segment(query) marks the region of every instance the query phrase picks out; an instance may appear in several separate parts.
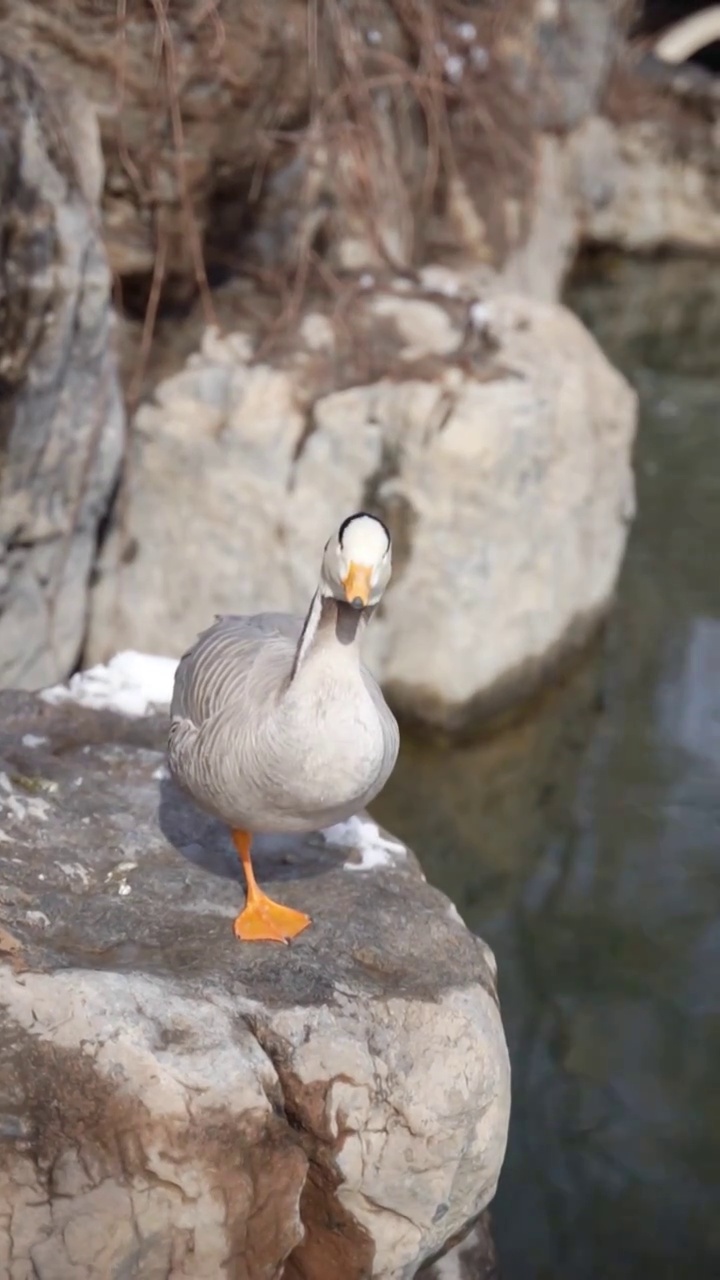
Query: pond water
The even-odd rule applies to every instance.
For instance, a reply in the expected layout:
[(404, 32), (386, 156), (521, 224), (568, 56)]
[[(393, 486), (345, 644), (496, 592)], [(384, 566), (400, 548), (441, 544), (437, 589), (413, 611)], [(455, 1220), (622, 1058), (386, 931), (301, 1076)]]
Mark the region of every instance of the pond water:
[(641, 393), (641, 421), (636, 451), (638, 509), (613, 616), (592, 653), (521, 725), (477, 746), (448, 751), (406, 740), (393, 780), (373, 809), (380, 820), (414, 845), (430, 879), (453, 898), (469, 925), (487, 938), (498, 958), (502, 1006), (513, 1064), (513, 1113), (507, 1158), (493, 1212), (503, 1280), (667, 1280), (686, 1275), (703, 1280), (720, 1275), (720, 545), (720, 268), (699, 261), (639, 263), (607, 260), (586, 265), (567, 298)]

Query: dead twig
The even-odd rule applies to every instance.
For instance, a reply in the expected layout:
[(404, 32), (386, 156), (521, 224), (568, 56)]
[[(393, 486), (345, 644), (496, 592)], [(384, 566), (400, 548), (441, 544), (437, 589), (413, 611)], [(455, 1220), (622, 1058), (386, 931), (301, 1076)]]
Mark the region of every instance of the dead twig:
[(217, 320), (208, 282), (203, 251), (188, 182), (184, 131), (181, 108), (181, 98), (175, 44), (168, 16), (169, 0), (151, 0), (161, 38), (174, 148), (174, 154), (180, 197), (186, 224), (186, 231), (206, 324), (216, 326)]
[(128, 412), (131, 416), (137, 407), (141, 396), (142, 386), (152, 345), (163, 286), (166, 274), (167, 254), (167, 236), (160, 225), (160, 220), (156, 216), (156, 248), (151, 285), (144, 316), (138, 360), (127, 394), (127, 404)]
[(141, 200), (147, 198), (147, 194), (140, 171), (130, 155), (124, 125), (124, 114), (127, 68), (127, 42), (126, 35), (127, 13), (127, 0), (117, 0), (116, 16), (117, 20), (116, 34), (117, 52), (115, 66), (116, 116), (117, 124), (116, 133), (119, 159)]

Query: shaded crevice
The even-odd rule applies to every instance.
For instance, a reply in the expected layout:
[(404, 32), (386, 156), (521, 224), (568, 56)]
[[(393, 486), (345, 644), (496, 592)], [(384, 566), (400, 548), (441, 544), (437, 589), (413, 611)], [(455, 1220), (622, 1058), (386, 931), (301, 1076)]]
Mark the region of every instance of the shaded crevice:
[(309, 441), (315, 433), (318, 427), (313, 406), (305, 410), (302, 428), (298, 436), (292, 456), (287, 487), (289, 493), (294, 489), (297, 477), (297, 470)]
[[(409, 498), (393, 482), (400, 479), (401, 471), (402, 451), (399, 445), (384, 441), (378, 467), (366, 479), (362, 496), (362, 508), (383, 520), (390, 532), (392, 543), (393, 578), (395, 585), (401, 580), (411, 558), (414, 534), (418, 519), (418, 514)], [(384, 609), (382, 600), (378, 608), (378, 616), (382, 616)]]
[(293, 1134), (298, 1136), (308, 1161), (307, 1175), (301, 1192), (299, 1210), (305, 1234), (303, 1241), (291, 1251), (282, 1273), (282, 1280), (328, 1280), (329, 1276), (350, 1280), (363, 1280), (372, 1273), (375, 1245), (371, 1237), (342, 1204), (336, 1193), (342, 1181), (334, 1159), (342, 1147), (345, 1136), (341, 1131), (335, 1139), (323, 1136), (327, 1095), (334, 1081), (346, 1079), (342, 1076), (308, 1085), (299, 1080), (289, 1064), (288, 1046), (255, 1018), (250, 1023), (253, 1035), (273, 1066), (280, 1085), (285, 1121)]

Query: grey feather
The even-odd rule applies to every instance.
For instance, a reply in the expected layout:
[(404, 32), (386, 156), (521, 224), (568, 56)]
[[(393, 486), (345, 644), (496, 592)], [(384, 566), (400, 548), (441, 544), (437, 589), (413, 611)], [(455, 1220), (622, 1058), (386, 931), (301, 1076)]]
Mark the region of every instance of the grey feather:
[[(308, 831), (344, 820), (370, 802), (386, 782), (394, 766), (399, 746), (398, 728), (378, 686), (359, 658), (359, 642), (367, 617), (336, 601), (315, 598), (307, 620), (280, 613), (218, 617), (181, 659), (175, 680), (168, 754), (171, 773), (200, 806), (236, 828), (252, 831)], [(298, 645), (314, 614), (316, 628), (297, 666)]]

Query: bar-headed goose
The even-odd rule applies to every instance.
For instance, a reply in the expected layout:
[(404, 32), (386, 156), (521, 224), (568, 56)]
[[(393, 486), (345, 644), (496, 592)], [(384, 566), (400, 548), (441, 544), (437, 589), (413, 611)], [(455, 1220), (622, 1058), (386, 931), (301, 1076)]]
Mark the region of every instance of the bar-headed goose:
[(378, 686), (360, 660), (360, 638), (391, 577), (391, 539), (384, 523), (363, 511), (348, 517), (325, 546), (318, 585), (305, 619), (282, 613), (219, 617), (182, 658), (175, 677), (168, 759), (172, 775), (200, 807), (228, 824), (246, 876), (247, 903), (235, 921), (235, 935), (244, 940), (288, 941), (312, 923), (307, 915), (272, 901), (256, 884), (250, 855), (253, 832), (309, 832), (347, 819), (370, 802), (384, 786), (394, 766), (399, 746), (398, 728)]

